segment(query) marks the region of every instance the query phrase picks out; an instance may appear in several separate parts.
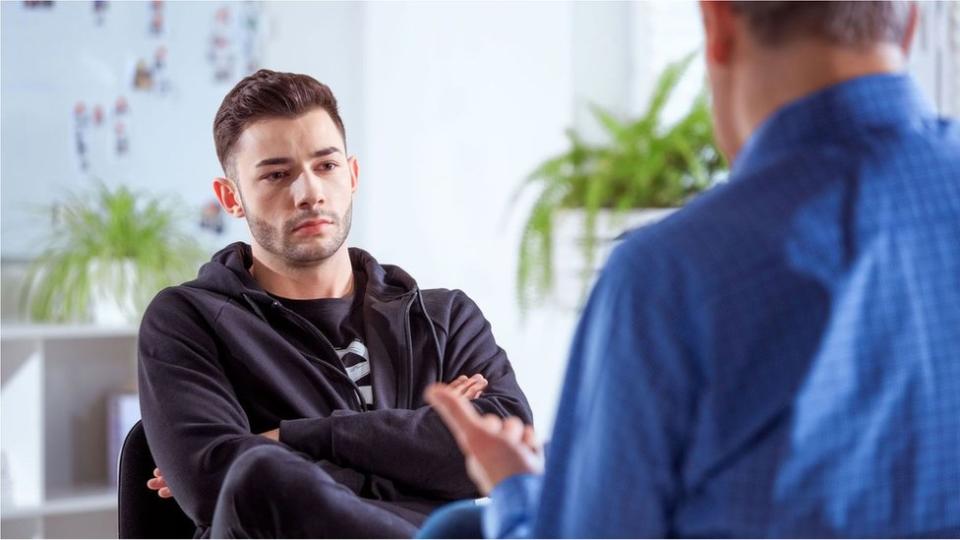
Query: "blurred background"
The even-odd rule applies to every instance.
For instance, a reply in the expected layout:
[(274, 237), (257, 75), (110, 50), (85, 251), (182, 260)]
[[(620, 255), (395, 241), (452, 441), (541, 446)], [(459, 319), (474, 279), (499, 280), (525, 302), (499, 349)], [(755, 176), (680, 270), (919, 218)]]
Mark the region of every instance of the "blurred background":
[[(706, 109), (700, 16), (695, 1), (611, 2), (324, 2), (7, 2), (0, 4), (2, 28), (0, 265), (2, 284), (2, 524), (4, 537), (108, 537), (116, 535), (115, 457), (127, 428), (139, 417), (136, 400), (136, 321), (143, 304), (161, 287), (193, 276), (200, 262), (231, 241), (249, 239), (246, 225), (219, 212), (210, 184), (221, 173), (212, 142), (212, 118), (224, 95), (240, 78), (261, 67), (309, 74), (330, 86), (340, 102), (350, 152), (359, 158), (361, 174), (350, 243), (405, 269), (424, 287), (462, 288), (481, 306), (532, 404), (539, 436), (549, 438), (568, 347), (584, 292), (620, 232), (658, 218), (723, 178), (725, 165), (713, 149)], [(960, 116), (960, 2), (927, 2), (909, 67), (942, 115)], [(180, 254), (160, 264), (157, 253)]]

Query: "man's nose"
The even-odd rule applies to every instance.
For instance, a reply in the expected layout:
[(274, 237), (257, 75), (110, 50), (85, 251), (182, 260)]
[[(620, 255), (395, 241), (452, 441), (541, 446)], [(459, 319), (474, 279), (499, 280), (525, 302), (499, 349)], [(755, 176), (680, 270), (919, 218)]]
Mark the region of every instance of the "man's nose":
[(294, 181), (294, 190), (297, 208), (309, 209), (318, 206), (322, 206), (325, 202), (324, 186), (322, 180), (307, 169)]

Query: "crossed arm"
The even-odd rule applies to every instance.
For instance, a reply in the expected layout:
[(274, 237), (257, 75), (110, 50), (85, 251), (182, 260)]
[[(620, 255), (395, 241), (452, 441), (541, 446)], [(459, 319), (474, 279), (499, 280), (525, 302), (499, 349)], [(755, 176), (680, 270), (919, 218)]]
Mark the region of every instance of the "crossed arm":
[[(465, 402), (479, 398), (489, 382), (481, 374), (476, 374), (468, 378), (464, 375), (460, 376), (448, 385), (444, 385), (446, 389), (458, 398), (465, 400)], [(170, 498), (174, 496), (170, 488), (167, 484), (160, 469), (156, 467), (153, 472), (154, 477), (148, 480), (146, 484), (149, 489), (156, 491), (159, 497), (164, 498)], [(274, 441), (279, 441), (279, 427), (258, 435), (262, 436)]]

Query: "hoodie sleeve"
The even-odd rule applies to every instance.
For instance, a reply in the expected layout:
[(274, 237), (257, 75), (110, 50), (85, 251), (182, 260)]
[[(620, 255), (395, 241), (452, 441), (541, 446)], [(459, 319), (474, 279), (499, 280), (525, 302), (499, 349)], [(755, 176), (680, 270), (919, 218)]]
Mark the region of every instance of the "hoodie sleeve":
[[(464, 458), (451, 434), (431, 407), (424, 405), (421, 389), (416, 398), (416, 409), (387, 409), (364, 412), (338, 411), (330, 417), (301, 419), (280, 422), (280, 438), (282, 442), (318, 458), (329, 459), (339, 465), (366, 471), (415, 488), (434, 497), (453, 500), (478, 496), (476, 488), (467, 476)], [(532, 414), (504, 351), (495, 342), (490, 325), (474, 302), (461, 291), (455, 291), (450, 297), (451, 303), (447, 337), (444, 347), (445, 380), (451, 381), (460, 375), (482, 374), (489, 383), (482, 396), (472, 402), (479, 411), (500, 416), (518, 416), (527, 424), (532, 423)], [(430, 381), (421, 381), (424, 388)]]
[(152, 454), (181, 508), (201, 527), (209, 527), (221, 485), (229, 466), (238, 455), (253, 447), (278, 443), (252, 433), (248, 420), (219, 362), (214, 328), (174, 289), (167, 289), (157, 296), (146, 311), (141, 324), (139, 338), (139, 388), (142, 419)]

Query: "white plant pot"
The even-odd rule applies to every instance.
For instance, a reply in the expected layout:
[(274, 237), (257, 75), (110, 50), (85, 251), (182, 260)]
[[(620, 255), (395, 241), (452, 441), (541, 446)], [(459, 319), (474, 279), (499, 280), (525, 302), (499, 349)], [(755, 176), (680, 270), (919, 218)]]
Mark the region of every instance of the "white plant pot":
[(140, 314), (136, 306), (134, 291), (137, 284), (135, 267), (132, 261), (91, 261), (89, 274), (93, 277), (90, 308), (94, 324), (102, 326), (123, 326), (134, 324), (138, 321)]

